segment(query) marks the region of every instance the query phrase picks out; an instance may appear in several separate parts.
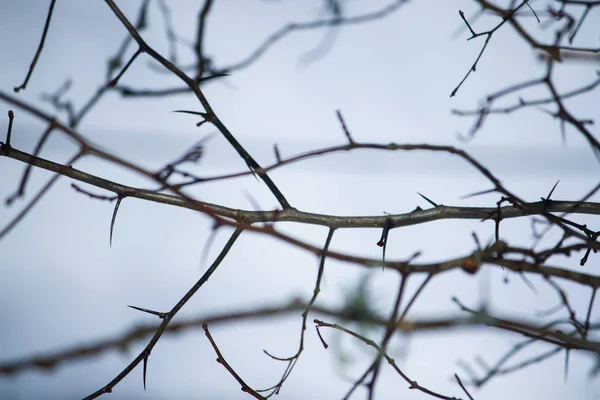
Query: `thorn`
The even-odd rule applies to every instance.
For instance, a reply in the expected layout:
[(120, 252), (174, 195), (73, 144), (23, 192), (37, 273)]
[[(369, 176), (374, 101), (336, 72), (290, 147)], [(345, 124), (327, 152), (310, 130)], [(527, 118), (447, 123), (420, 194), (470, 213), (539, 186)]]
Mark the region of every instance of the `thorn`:
[(380, 241), (376, 244), (380, 247), (384, 247), (387, 240), (388, 235), (389, 231), (392, 227), (393, 223), (393, 221), (391, 218), (387, 218), (384, 223), (382, 234)]
[(474, 232), (472, 232), (472, 236), (476, 244), (478, 251), (481, 251), (482, 249), (480, 242), (476, 233)]
[(551, 197), (553, 193), (560, 181), (561, 180), (558, 180), (553, 187), (547, 197), (548, 198), (543, 198), (542, 196), (541, 200), (543, 201), (545, 207), (546, 207), (550, 204), (551, 200)]
[(145, 356), (143, 360), (143, 381), (144, 391), (146, 391), (146, 382), (147, 370), (148, 356)]
[(478, 196), (481, 195), (492, 193), (496, 191), (495, 187), (494, 189), (483, 190), (483, 191), (472, 193), (461, 197), (461, 199), (465, 199)]
[(342, 115), (340, 110), (338, 110), (337, 109), (336, 114), (344, 132), (344, 133), (348, 140), (350, 145), (354, 144), (355, 143), (351, 136), (344, 119)]
[(215, 73), (209, 76), (200, 78), (199, 81), (199, 82), (203, 82), (218, 78), (225, 77), (229, 77), (230, 75), (230, 73), (226, 72), (218, 72), (220, 73)]
[(416, 193), (423, 198), (425, 200), (435, 207), (439, 207), (440, 206), (422, 194), (418, 192)]
[(198, 122), (195, 126), (199, 127), (205, 123), (210, 121), (210, 117), (208, 113), (204, 112), (200, 112), (185, 110), (175, 110), (171, 112), (180, 113), (184, 113), (194, 115), (198, 115), (202, 117), (203, 121)]
[(184, 113), (201, 116), (206, 119), (208, 114), (204, 112), (200, 112), (185, 110), (175, 110), (171, 112), (180, 113)]
[(422, 255), (421, 251), (415, 251), (409, 258), (406, 262), (406, 263), (410, 263)]
[(277, 144), (274, 144), (273, 148), (274, 150), (275, 156), (278, 163), (281, 163), (281, 158), (278, 146)]
[(119, 196), (115, 205), (115, 206), (112, 217), (110, 228), (109, 243), (109, 247), (112, 247), (112, 241), (114, 226), (116, 219), (117, 213), (121, 202), (124, 197)]
[(161, 312), (156, 311), (139, 307), (130, 305), (128, 305), (128, 307), (143, 312), (158, 316), (159, 318), (163, 319), (166, 317), (167, 313)]
[(389, 231), (393, 226), (393, 220), (390, 218), (386, 218), (383, 228), (382, 235), (380, 240), (377, 244), (379, 247), (383, 247), (382, 252), (382, 261), (386, 262), (385, 261), (385, 257), (387, 245), (387, 241), (389, 233)]

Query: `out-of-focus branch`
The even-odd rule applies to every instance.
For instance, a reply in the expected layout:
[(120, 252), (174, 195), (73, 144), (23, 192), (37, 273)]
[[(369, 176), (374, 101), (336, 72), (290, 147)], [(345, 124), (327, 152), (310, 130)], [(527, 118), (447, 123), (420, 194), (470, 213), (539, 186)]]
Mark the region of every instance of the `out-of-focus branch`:
[[(468, 317), (458, 314), (436, 319), (406, 319), (397, 323), (395, 330), (400, 333), (413, 334), (417, 332), (436, 331), (445, 331), (450, 328), (457, 328), (491, 326), (518, 333), (524, 332), (553, 340), (559, 340), (562, 346), (600, 353), (600, 343), (588, 341), (566, 335), (559, 331), (549, 329), (545, 326), (534, 324), (524, 320), (496, 317), (486, 313), (477, 313)], [(18, 373), (32, 368), (51, 369), (57, 367), (63, 362), (83, 359), (112, 350), (122, 350), (156, 332), (163, 324), (154, 324), (138, 326), (112, 339), (107, 339), (42, 356), (0, 363), (0, 373), (4, 375)], [(296, 300), (289, 303), (249, 309), (227, 313), (221, 313), (172, 322), (164, 329), (164, 334), (179, 334), (185, 330), (201, 328), (204, 323), (212, 326), (234, 322), (294, 314), (307, 308), (308, 304)], [(357, 317), (348, 314), (343, 310), (313, 306), (310, 308), (312, 313), (333, 318), (338, 318), (342, 321), (352, 321), (387, 327), (389, 320), (374, 315)], [(592, 329), (596, 330), (600, 329), (600, 324), (592, 324)]]
[[(248, 386), (222, 356), (206, 325), (261, 318), (303, 311), (301, 339), (297, 354), (288, 358), (272, 358), (288, 362), (285, 372), (269, 395), (276, 394), (289, 376), (304, 349), (304, 332), (309, 312), (345, 321), (364, 322), (384, 328), (385, 333), (380, 345), (338, 324), (315, 320), (316, 326), (333, 328), (353, 336), (379, 351), (377, 358), (355, 384), (354, 389), (368, 379), (369, 399), (373, 398), (381, 361), (384, 357), (410, 386), (434, 397), (449, 398), (413, 382), (385, 352), (393, 334), (484, 326), (525, 336), (528, 343), (544, 342), (552, 346), (552, 350), (506, 368), (503, 363), (527, 345), (517, 345), (478, 381), (472, 374), (473, 382), (481, 384), (495, 376), (525, 368), (562, 351), (578, 350), (600, 355), (600, 343), (590, 340), (600, 325), (592, 320), (592, 310), (600, 278), (593, 270), (583, 273), (549, 262), (579, 252), (586, 252), (580, 262), (584, 264), (591, 252), (600, 250), (599, 232), (571, 218), (569, 214), (600, 215), (600, 204), (589, 201), (600, 189), (600, 183), (579, 200), (561, 201), (550, 199), (554, 189), (540, 202), (527, 202), (508, 189), (491, 171), (467, 152), (455, 147), (424, 144), (384, 144), (355, 142), (340, 112), (337, 116), (348, 144), (315, 150), (284, 159), (275, 147), (277, 162), (263, 169), (215, 114), (200, 85), (255, 63), (277, 42), (293, 32), (337, 27), (377, 20), (389, 16), (407, 0), (395, 0), (375, 12), (348, 17), (339, 0), (324, 0), (330, 17), (308, 22), (288, 24), (272, 34), (249, 56), (232, 65), (217, 69), (206, 51), (207, 27), (213, 1), (205, 0), (198, 12), (196, 36), (190, 45), (196, 60), (190, 70), (175, 64), (175, 50), (179, 39), (174, 31), (166, 2), (159, 3), (165, 22), (171, 53), (170, 61), (147, 44), (139, 33), (147, 24), (149, 0), (142, 0), (135, 24), (130, 22), (113, 0), (104, 0), (129, 34), (109, 62), (105, 81), (76, 113), (74, 104), (62, 98), (70, 86), (69, 81), (54, 94), (45, 97), (56, 109), (67, 113), (68, 124), (64, 124), (33, 106), (1, 92), (0, 98), (47, 122), (48, 126), (31, 155), (13, 148), (10, 140), (14, 115), (10, 112), (6, 143), (0, 142), (0, 155), (27, 163), (27, 168), (11, 201), (24, 196), (31, 167), (43, 168), (55, 174), (0, 233), (0, 239), (15, 226), (42, 197), (61, 175), (116, 194), (112, 196), (99, 195), (73, 184), (77, 191), (95, 199), (117, 202), (111, 225), (111, 237), (118, 204), (128, 197), (186, 208), (206, 214), (214, 223), (214, 227), (229, 226), (235, 230), (214, 263), (169, 312), (157, 311), (138, 306), (129, 307), (162, 319), (159, 325), (137, 327), (117, 337), (37, 357), (29, 357), (0, 364), (0, 374), (12, 374), (31, 369), (52, 369), (64, 362), (95, 356), (114, 349), (121, 350), (146, 337), (152, 336), (143, 351), (109, 383), (88, 397), (93, 398), (109, 392), (139, 364), (143, 363), (144, 388), (149, 354), (163, 334), (203, 327), (221, 362), (247, 392), (257, 398), (264, 397)], [(462, 207), (442, 206), (421, 195), (433, 207), (424, 211), (419, 206), (412, 212), (378, 216), (341, 216), (310, 213), (293, 208), (266, 172), (317, 156), (364, 149), (382, 151), (426, 151), (456, 155), (486, 178), (492, 187), (474, 194), (494, 193), (501, 197), (496, 207)], [(96, 146), (74, 129), (108, 91), (115, 91), (123, 96), (154, 97), (186, 93), (195, 94), (202, 111), (183, 111), (203, 118), (200, 122), (213, 124), (248, 165), (249, 172), (203, 178), (184, 171), (179, 164), (200, 159), (203, 148), (198, 146), (158, 172), (145, 169)], [(473, 21), (459, 13), (471, 35), (470, 40), (485, 35), (485, 42), (472, 66), (454, 91), (453, 96), (476, 68), (493, 34), (503, 27), (511, 25), (523, 42), (545, 54), (546, 74), (498, 90), (490, 95), (478, 110), (461, 114), (477, 116), (469, 137), (480, 129), (489, 114), (511, 112), (530, 106), (551, 105), (556, 109), (542, 111), (560, 122), (563, 135), (568, 125), (583, 135), (600, 159), (600, 144), (590, 127), (592, 119), (575, 117), (564, 101), (593, 91), (600, 85), (600, 79), (567, 92), (559, 91), (554, 80), (556, 61), (583, 55), (593, 59), (600, 53), (600, 48), (575, 47), (570, 45), (597, 1), (560, 0), (560, 10), (535, 11), (528, 0), (513, 0), (506, 9), (488, 0), (474, 0), (482, 7), (480, 14), (491, 14), (499, 18), (495, 27), (477, 33)], [(308, 304), (297, 302), (175, 322), (173, 318), (213, 274), (243, 230), (260, 233), (319, 256), (320, 262), (312, 298)], [(495, 268), (516, 273), (523, 277), (534, 275), (554, 290), (560, 301), (558, 310), (566, 311), (568, 316), (540, 326), (530, 321), (492, 316), (485, 308), (475, 310), (455, 301), (465, 313), (438, 319), (407, 319), (407, 313), (433, 277), (458, 269), (472, 275), (484, 268)], [(484, 245), (475, 236), (475, 250), (468, 254), (433, 263), (417, 263), (418, 251), (408, 260), (370, 259), (328, 249), (337, 228), (385, 228), (380, 243), (385, 245), (389, 229), (448, 219), (475, 219), (495, 222), (496, 242)], [(369, 311), (361, 314), (348, 309), (329, 309), (315, 305), (327, 257), (371, 268), (383, 266), (398, 273), (401, 280), (392, 313), (386, 319)], [(200, 201), (185, 194), (182, 189), (191, 185), (249, 175), (259, 175), (281, 206), (280, 210), (269, 211), (233, 209)], [(562, 238), (553, 246), (540, 250), (537, 243), (528, 248), (511, 247), (509, 239), (500, 236), (500, 224), (505, 219), (535, 216), (542, 216), (545, 230), (532, 229), (538, 241), (551, 227), (561, 228)], [(143, 54), (148, 55), (168, 72), (180, 78), (186, 86), (160, 89), (139, 89), (118, 84), (131, 65)], [(150, 179), (159, 188), (151, 190), (127, 186), (72, 168), (71, 163), (85, 155), (93, 155)], [(76, 156), (63, 165), (38, 157), (48, 135), (56, 129), (80, 146)], [(318, 225), (330, 228), (325, 245), (317, 246), (278, 231), (275, 224), (282, 221)], [(592, 288), (592, 294), (584, 318), (570, 301), (570, 295), (554, 278)], [(492, 106), (499, 99), (537, 86), (546, 89), (551, 95), (527, 101), (520, 98), (517, 105), (501, 108)], [(530, 13), (538, 20), (548, 18), (546, 26), (554, 28), (554, 42), (539, 41), (521, 18)], [(41, 40), (24, 83), (16, 91), (26, 86), (44, 45), (55, 1), (52, 0)], [(426, 274), (426, 278), (406, 303), (405, 284), (412, 274)], [(566, 11), (570, 6), (586, 8), (578, 20)], [(127, 62), (122, 61), (129, 44), (139, 46)], [(455, 373), (456, 380), (467, 396), (471, 396)], [(173, 176), (183, 178), (183, 182), (173, 183)], [(568, 35), (569, 46), (563, 42)], [(541, 219), (532, 218), (536, 225)]]

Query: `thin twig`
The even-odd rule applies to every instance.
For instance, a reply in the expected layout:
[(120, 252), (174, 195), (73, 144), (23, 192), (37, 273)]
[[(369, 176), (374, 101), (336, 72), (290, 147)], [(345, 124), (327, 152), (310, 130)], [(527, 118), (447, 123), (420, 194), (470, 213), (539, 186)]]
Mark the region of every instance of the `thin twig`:
[(33, 71), (37, 63), (43, 49), (51, 21), (56, 0), (51, 0), (47, 15), (46, 20), (40, 41), (37, 49), (33, 59), (31, 63), (27, 74), (25, 79), (21, 85), (17, 87), (14, 87), (14, 91), (17, 93), (26, 88), (27, 85), (33, 73)]

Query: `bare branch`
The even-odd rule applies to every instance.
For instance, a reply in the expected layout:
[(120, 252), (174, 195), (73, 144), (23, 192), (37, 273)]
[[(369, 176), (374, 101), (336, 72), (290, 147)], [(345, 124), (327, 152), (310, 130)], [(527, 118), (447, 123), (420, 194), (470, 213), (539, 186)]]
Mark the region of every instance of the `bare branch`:
[(32, 61), (25, 79), (21, 85), (17, 87), (14, 87), (14, 91), (17, 93), (26, 88), (27, 85), (33, 73), (33, 71), (37, 63), (43, 49), (51, 21), (56, 0), (51, 0), (46, 19), (39, 45), (35, 54)]

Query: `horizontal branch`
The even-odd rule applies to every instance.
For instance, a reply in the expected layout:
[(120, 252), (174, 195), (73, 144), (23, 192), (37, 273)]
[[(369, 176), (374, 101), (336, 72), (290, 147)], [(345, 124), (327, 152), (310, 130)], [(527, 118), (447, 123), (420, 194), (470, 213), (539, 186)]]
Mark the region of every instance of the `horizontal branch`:
[[(370, 267), (384, 266), (402, 273), (421, 273), (436, 274), (463, 267), (475, 257), (478, 264), (489, 263), (516, 271), (553, 276), (596, 288), (600, 287), (600, 277), (556, 267), (541, 265), (537, 262), (515, 261), (504, 258), (509, 254), (524, 255), (522, 251), (511, 250), (504, 253), (488, 249), (470, 255), (442, 262), (416, 264), (404, 261), (387, 261), (361, 257), (324, 250), (284, 234), (269, 227), (252, 227), (257, 223), (284, 221), (326, 226), (333, 228), (374, 228), (381, 227), (391, 218), (394, 222), (393, 227), (406, 226), (446, 219), (495, 219), (499, 208), (439, 206), (428, 210), (417, 210), (403, 214), (379, 216), (335, 216), (311, 213), (293, 209), (270, 211), (254, 211), (234, 209), (191, 199), (123, 185), (81, 171), (76, 169), (34, 156), (5, 145), (0, 148), (0, 155), (15, 159), (115, 193), (121, 198), (130, 197), (191, 209), (206, 213), (215, 218), (224, 218), (233, 220), (245, 226), (248, 230), (264, 233), (320, 256), (324, 254), (331, 258)], [(528, 203), (528, 208), (542, 212), (570, 212), (590, 214), (600, 214), (600, 203), (552, 201)], [(521, 217), (528, 214), (522, 209), (511, 206), (499, 207), (502, 219)], [(586, 247), (582, 244), (580, 250)]]
[(426, 210), (419, 209), (407, 213), (377, 216), (338, 216), (306, 212), (294, 209), (267, 211), (240, 210), (204, 202), (190, 200), (182, 197), (124, 185), (81, 171), (77, 169), (34, 156), (11, 147), (3, 147), (0, 156), (5, 156), (91, 185), (114, 193), (121, 197), (129, 197), (201, 211), (251, 224), (257, 223), (285, 221), (325, 226), (332, 228), (374, 228), (383, 227), (387, 220), (391, 220), (394, 228), (421, 224), (437, 220), (456, 219), (496, 220), (499, 211), (501, 219), (517, 218), (529, 215), (541, 214), (548, 212), (600, 215), (600, 203), (590, 202), (564, 201), (537, 202), (525, 203), (527, 211), (522, 207), (509, 206), (497, 207), (459, 207), (442, 205)]
[[(458, 314), (443, 318), (402, 320), (396, 324), (395, 330), (405, 333), (445, 330), (451, 328), (488, 326), (529, 336), (536, 336), (539, 340), (551, 342), (569, 348), (600, 353), (600, 342), (590, 341), (565, 334), (559, 330), (549, 329), (545, 326), (539, 326), (528, 321), (496, 317), (484, 312), (467, 317)], [(0, 375), (10, 375), (35, 368), (46, 370), (51, 370), (63, 362), (83, 359), (112, 350), (123, 351), (135, 343), (156, 332), (159, 324), (148, 324), (136, 327), (114, 338), (102, 340), (39, 356), (0, 363)], [(232, 312), (202, 316), (181, 321), (172, 321), (166, 328), (163, 334), (179, 334), (185, 330), (201, 328), (203, 324), (214, 325), (288, 315), (294, 315), (310, 306), (299, 301), (293, 301), (287, 304), (268, 307), (255, 308)], [(321, 315), (342, 320), (384, 326), (389, 324), (389, 320), (375, 316), (361, 315), (359, 319), (355, 313), (351, 315), (343, 310), (311, 306), (311, 312)]]
[[(330, 147), (299, 155), (282, 162), (279, 165), (302, 159), (340, 151), (348, 151), (358, 149), (369, 149), (389, 151), (428, 151), (455, 155), (461, 158), (486, 178), (494, 187), (487, 192), (496, 192), (504, 197), (515, 206), (522, 207), (527, 214), (540, 214), (549, 222), (561, 228), (565, 234), (585, 241), (591, 249), (600, 250), (600, 245), (597, 241), (598, 233), (590, 230), (586, 225), (577, 224), (550, 213), (547, 209), (529, 209), (528, 203), (506, 189), (499, 180), (482, 164), (465, 151), (452, 146), (444, 146), (424, 144), (397, 144), (357, 143), (352, 141), (348, 145)], [(159, 183), (163, 189), (168, 190), (212, 217), (215, 223), (230, 225), (244, 225), (251, 231), (266, 233), (319, 255), (322, 254), (320, 249), (274, 231), (271, 226), (264, 227), (250, 226), (252, 222), (246, 220), (241, 216), (232, 221), (214, 213), (210, 207), (187, 196), (181, 190), (181, 185), (170, 184), (159, 174), (147, 170), (126, 160), (94, 146), (79, 133), (36, 108), (0, 91), (0, 98), (46, 121), (54, 127), (62, 131), (70, 138), (79, 143), (81, 155), (89, 153), (136, 172)], [(345, 255), (330, 253), (329, 255), (338, 259), (371, 266), (378, 265), (395, 265)], [(600, 183), (584, 198), (575, 204), (581, 204), (600, 189)], [(11, 147), (6, 145), (0, 145), (0, 153), (7, 154), (11, 151)], [(280, 201), (283, 210), (295, 210), (287, 203)], [(254, 171), (260, 175), (267, 170), (257, 165)], [(402, 262), (394, 267), (398, 270), (403, 269), (406, 263)], [(266, 183), (270, 181), (266, 175), (261, 175)], [(272, 191), (275, 195), (278, 191), (275, 186)], [(496, 216), (496, 220), (501, 220), (503, 216)], [(111, 0), (105, 0), (115, 7)], [(571, 208), (568, 212), (575, 211)], [(260, 217), (263, 222), (265, 217)], [(547, 205), (551, 202), (546, 200)]]

